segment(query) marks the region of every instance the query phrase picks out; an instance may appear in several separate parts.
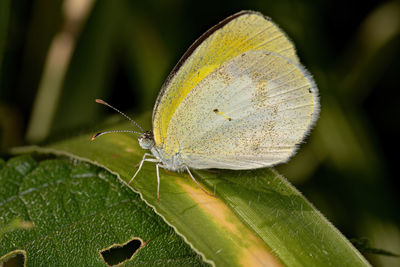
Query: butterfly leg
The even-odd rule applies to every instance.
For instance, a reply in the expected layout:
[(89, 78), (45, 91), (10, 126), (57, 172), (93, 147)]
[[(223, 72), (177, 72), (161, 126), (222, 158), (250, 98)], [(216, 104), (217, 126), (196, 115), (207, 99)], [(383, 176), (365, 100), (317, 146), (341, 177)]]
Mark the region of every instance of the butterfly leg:
[(156, 168), (157, 182), (157, 200), (159, 203), (159, 195), (160, 183), (159, 170), (160, 164), (158, 164), (160, 163), (156, 164)]
[(185, 167), (186, 169), (191, 178), (197, 185), (197, 186), (207, 194), (211, 196), (214, 196), (215, 198), (215, 194), (210, 193), (204, 188), (199, 184), (190, 171), (190, 170), (186, 165)]
[(131, 183), (134, 179), (141, 169), (143, 165), (143, 164), (145, 161), (150, 162), (159, 162), (159, 160), (157, 159), (147, 159), (145, 158), (149, 156), (153, 156), (153, 155), (149, 153), (145, 153), (143, 156), (142, 160), (141, 161), (138, 169), (134, 175), (132, 177), (128, 183), (128, 184), (132, 184)]
[(159, 203), (159, 198), (160, 182), (159, 169), (160, 167), (165, 169), (165, 167), (162, 163), (158, 163), (157, 165), (156, 163), (156, 167), (157, 181), (157, 200)]

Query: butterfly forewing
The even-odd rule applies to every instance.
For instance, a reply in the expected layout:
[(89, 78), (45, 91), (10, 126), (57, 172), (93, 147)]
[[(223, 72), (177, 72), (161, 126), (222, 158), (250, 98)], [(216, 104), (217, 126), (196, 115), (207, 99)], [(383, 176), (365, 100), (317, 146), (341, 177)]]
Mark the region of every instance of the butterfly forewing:
[(284, 33), (272, 22), (268, 18), (257, 12), (251, 11), (242, 11), (226, 19), (212, 28), (196, 41), (189, 49), (171, 73), (160, 92), (153, 111), (153, 129), (156, 146), (164, 148), (168, 150), (178, 150), (178, 147), (171, 147), (176, 144), (169, 144), (166, 139), (167, 131), (173, 115), (182, 102), (195, 86), (224, 63), (247, 51), (269, 51), (284, 56), (296, 64), (299, 62), (293, 45)]

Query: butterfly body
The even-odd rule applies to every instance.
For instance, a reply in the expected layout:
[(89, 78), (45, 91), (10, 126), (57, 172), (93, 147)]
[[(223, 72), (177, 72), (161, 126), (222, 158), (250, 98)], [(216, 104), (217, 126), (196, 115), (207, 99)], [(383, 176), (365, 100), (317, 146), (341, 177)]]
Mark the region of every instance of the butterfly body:
[(152, 156), (154, 156), (157, 160), (157, 162), (160, 162), (164, 168), (173, 171), (180, 172), (184, 171), (187, 164), (182, 159), (182, 155), (178, 152), (171, 155), (164, 151), (162, 148), (155, 146), (153, 135), (152, 131), (146, 131), (138, 138), (139, 144), (142, 148), (150, 150)]

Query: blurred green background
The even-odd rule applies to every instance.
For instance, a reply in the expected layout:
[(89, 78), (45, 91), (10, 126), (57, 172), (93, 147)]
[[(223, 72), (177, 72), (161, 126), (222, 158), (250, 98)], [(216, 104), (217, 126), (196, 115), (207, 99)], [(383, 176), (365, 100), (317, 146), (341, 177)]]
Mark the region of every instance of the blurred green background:
[[(8, 157), (8, 149), (15, 146), (46, 142), (93, 130), (112, 111), (94, 102), (94, 98), (103, 98), (122, 110), (135, 114), (151, 110), (160, 87), (171, 69), (192, 42), (209, 28), (231, 14), (244, 9), (257, 10), (270, 17), (288, 34), (295, 44), (302, 62), (314, 76), (320, 90), (322, 111), (320, 119), (307, 141), (293, 159), (276, 168), (288, 179), (348, 238), (369, 238), (372, 246), (400, 254), (399, 175), (396, 175), (400, 132), (399, 76), (400, 72), (400, 1), (323, 1), (319, 0), (299, 1), (288, 0), (274, 1), (186, 1), (182, 0), (158, 1), (49, 0), (21, 1), (0, 0), (0, 150), (3, 156)], [(400, 266), (399, 258), (364, 253), (375, 266)]]

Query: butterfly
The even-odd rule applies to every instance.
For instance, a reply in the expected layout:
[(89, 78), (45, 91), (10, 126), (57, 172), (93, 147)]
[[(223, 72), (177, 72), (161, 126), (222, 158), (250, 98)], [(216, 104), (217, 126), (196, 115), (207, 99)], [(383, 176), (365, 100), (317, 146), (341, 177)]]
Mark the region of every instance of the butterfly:
[[(242, 170), (272, 166), (287, 161), (295, 152), (318, 118), (319, 110), (318, 89), (312, 77), (300, 63), (293, 44), (282, 30), (267, 17), (256, 11), (242, 11), (225, 19), (207, 31), (189, 47), (167, 78), (158, 95), (152, 114), (153, 131), (145, 131), (134, 121), (118, 110), (102, 100), (95, 101), (106, 105), (121, 113), (139, 128), (142, 132), (130, 131), (139, 134), (139, 146), (151, 152), (144, 154), (138, 168), (129, 183), (136, 177), (145, 162), (152, 162), (156, 164), (157, 182), (157, 199), (159, 199), (160, 181), (159, 168), (180, 172), (187, 172), (195, 183), (206, 192), (192, 175), (190, 169), (208, 169), (212, 168)], [(97, 133), (92, 139), (103, 134), (116, 131)]]

